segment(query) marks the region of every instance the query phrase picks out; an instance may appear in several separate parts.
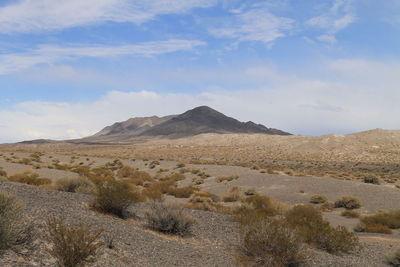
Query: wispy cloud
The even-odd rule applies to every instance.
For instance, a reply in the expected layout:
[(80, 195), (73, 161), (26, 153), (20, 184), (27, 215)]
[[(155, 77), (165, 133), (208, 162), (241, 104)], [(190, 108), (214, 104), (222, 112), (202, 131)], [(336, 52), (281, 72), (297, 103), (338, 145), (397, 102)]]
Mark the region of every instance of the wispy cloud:
[(29, 68), (36, 65), (43, 64), (51, 64), (66, 60), (71, 60), (86, 57), (98, 58), (123, 56), (123, 55), (151, 57), (152, 56), (180, 51), (187, 51), (192, 50), (196, 47), (206, 45), (205, 42), (194, 40), (168, 40), (166, 41), (159, 41), (120, 46), (76, 46), (66, 47), (50, 45), (42, 45), (35, 49), (19, 53), (6, 54), (0, 55), (0, 74), (5, 74), (18, 71)]
[(294, 20), (289, 18), (277, 16), (269, 12), (267, 6), (262, 6), (258, 5), (250, 8), (251, 9), (243, 10), (239, 9), (231, 10), (231, 16), (223, 21), (223, 27), (213, 27), (209, 30), (212, 35), (221, 38), (229, 38), (236, 39), (240, 42), (247, 41), (258, 41), (266, 43), (270, 43), (279, 38), (285, 36), (287, 31), (291, 29), (294, 22)]
[(24, 33), (39, 32), (63, 29), (73, 27), (91, 25), (106, 22), (130, 22), (138, 24), (148, 21), (161, 14), (170, 14), (183, 13), (195, 8), (205, 8), (216, 4), (216, 0), (134, 0), (70, 0), (66, 1), (48, 0), (22, 0), (0, 8), (0, 33)]
[(336, 39), (334, 35), (338, 32), (344, 29), (356, 21), (356, 17), (353, 10), (353, 0), (333, 0), (332, 5), (320, 15), (309, 19), (306, 23), (311, 26), (323, 29), (327, 32), (317, 38), (318, 40), (331, 43), (335, 43)]

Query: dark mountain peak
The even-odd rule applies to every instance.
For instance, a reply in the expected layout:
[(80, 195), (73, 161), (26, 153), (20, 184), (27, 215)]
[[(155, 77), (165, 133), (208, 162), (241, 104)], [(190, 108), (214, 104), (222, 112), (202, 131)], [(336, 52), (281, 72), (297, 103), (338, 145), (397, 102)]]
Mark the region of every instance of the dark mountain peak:
[(201, 106), (197, 107), (187, 111), (184, 113), (182, 114), (191, 113), (202, 113), (207, 114), (207, 113), (211, 114), (212, 113), (216, 113), (221, 114), (221, 113), (213, 109), (208, 106)]
[(230, 118), (221, 113), (207, 106), (201, 106), (187, 111), (182, 114), (175, 117), (174, 120), (188, 120), (188, 119), (200, 122), (207, 123), (211, 121), (214, 121), (228, 119)]

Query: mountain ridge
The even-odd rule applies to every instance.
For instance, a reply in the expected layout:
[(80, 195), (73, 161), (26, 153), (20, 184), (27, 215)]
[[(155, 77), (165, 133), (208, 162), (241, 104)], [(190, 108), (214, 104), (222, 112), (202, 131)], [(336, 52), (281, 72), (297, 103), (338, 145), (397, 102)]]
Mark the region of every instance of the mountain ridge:
[(227, 116), (207, 106), (200, 106), (178, 115), (172, 115), (161, 117), (156, 116), (146, 117), (135, 117), (122, 122), (118, 122), (104, 128), (94, 135), (79, 140), (87, 142), (100, 142), (98, 141), (112, 142), (125, 141), (133, 139), (137, 139), (150, 138), (158, 136), (173, 138), (187, 137), (205, 133), (217, 133), (221, 134), (228, 133), (256, 133), (276, 135), (290, 135), (292, 134), (273, 128), (268, 128), (261, 124), (257, 124), (251, 121), (245, 122), (241, 122), (233, 118)]

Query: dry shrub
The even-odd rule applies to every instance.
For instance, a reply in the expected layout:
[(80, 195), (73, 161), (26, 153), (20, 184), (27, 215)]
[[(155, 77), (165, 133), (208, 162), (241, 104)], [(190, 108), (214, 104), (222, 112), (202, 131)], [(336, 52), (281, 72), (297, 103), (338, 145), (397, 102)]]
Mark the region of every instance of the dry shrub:
[(149, 187), (142, 190), (142, 196), (148, 200), (156, 200), (160, 201), (164, 199), (164, 196), (159, 189), (150, 185)]
[(310, 199), (310, 203), (316, 204), (320, 204), (325, 203), (329, 200), (328, 199), (326, 196), (317, 194), (318, 195), (313, 195)]
[(388, 255), (387, 255), (386, 259), (387, 257), (387, 262), (391, 265), (396, 267), (400, 267), (400, 249), (397, 249), (397, 250), (393, 252)]
[(86, 177), (90, 176), (91, 169), (90, 166), (78, 166), (71, 168), (71, 171), (77, 173), (81, 176), (86, 176)]
[(219, 203), (209, 202), (197, 202), (193, 203), (190, 203), (184, 207), (195, 210), (200, 210), (214, 212), (229, 214), (232, 214), (232, 209), (228, 207), (226, 207)]
[(361, 207), (361, 202), (356, 198), (352, 196), (345, 196), (335, 201), (335, 208), (356, 209), (357, 209)]
[(323, 212), (332, 212), (334, 210), (335, 206), (333, 202), (326, 202), (322, 204), (319, 207), (319, 209)]
[(151, 180), (151, 175), (144, 171), (140, 171), (128, 166), (125, 166), (118, 170), (117, 175), (120, 178), (127, 178), (140, 179), (144, 181), (148, 181)]
[(359, 242), (357, 237), (352, 233), (348, 231), (345, 227), (341, 226), (334, 228), (330, 226), (329, 222), (324, 220), (320, 211), (309, 205), (297, 205), (288, 212), (285, 217), (290, 226), (297, 230), (298, 235), (301, 237), (303, 241), (316, 247), (327, 251), (327, 252), (335, 254), (340, 253), (347, 253), (359, 247)]
[(106, 168), (102, 167), (98, 168), (92, 168), (87, 176), (96, 186), (100, 186), (104, 184), (104, 183), (111, 182), (115, 181), (114, 174), (112, 171)]
[(360, 222), (354, 229), (354, 231), (358, 232), (377, 233), (388, 234), (392, 234), (392, 230), (388, 227), (384, 225), (380, 224), (367, 224)]
[(218, 202), (220, 199), (217, 195), (209, 193), (210, 192), (201, 191), (197, 191), (190, 196), (189, 202), (192, 203), (203, 203), (207, 202), (209, 203), (214, 202)]
[(231, 181), (235, 179), (237, 179), (240, 177), (237, 175), (233, 175), (229, 176), (221, 176), (217, 177), (217, 182), (220, 182), (218, 183), (226, 181), (228, 182)]
[(251, 196), (243, 200), (241, 204), (234, 210), (234, 215), (233, 219), (238, 222), (242, 224), (246, 224), (251, 221), (255, 218), (264, 218), (277, 215), (282, 214), (288, 209), (288, 205), (268, 197), (264, 196), (254, 195), (256, 196)]
[(400, 227), (400, 210), (394, 210), (392, 211), (380, 211), (377, 213), (373, 215), (363, 217), (361, 220), (362, 224), (363, 222), (366, 226), (377, 225), (381, 225), (391, 229), (399, 229)]
[(30, 185), (40, 186), (41, 185), (50, 184), (51, 182), (51, 180), (46, 178), (39, 178), (39, 176), (36, 172), (29, 170), (27, 170), (20, 174), (16, 174), (9, 177), (8, 179), (11, 181), (15, 182), (24, 183)]
[(53, 218), (48, 220), (47, 225), (47, 231), (48, 238), (52, 244), (52, 248), (48, 251), (57, 261), (59, 266), (67, 267), (84, 266), (88, 263), (93, 263), (96, 259), (96, 255), (99, 249), (104, 245), (100, 237), (103, 232), (103, 229), (93, 229), (88, 225), (85, 224), (71, 225), (66, 224), (62, 219), (57, 219)]
[(240, 200), (241, 198), (242, 193), (240, 189), (241, 188), (236, 187), (232, 187), (228, 195), (223, 196), (223, 201), (226, 202), (235, 202)]
[(24, 218), (23, 211), (23, 207), (21, 202), (17, 200), (17, 198), (11, 195), (4, 193), (0, 193), (0, 250), (4, 250), (9, 248), (14, 245), (28, 242), (32, 237), (32, 225), (29, 221)]
[(359, 218), (360, 216), (361, 215), (357, 212), (352, 210), (346, 210), (342, 212), (341, 211), (341, 215), (347, 218)]
[(378, 177), (371, 175), (370, 176), (366, 176), (363, 178), (363, 182), (366, 183), (368, 183), (378, 185), (380, 184), (380, 181)]
[(184, 180), (186, 178), (184, 174), (180, 173), (174, 173), (170, 175), (162, 179), (162, 180), (166, 181), (164, 180), (169, 180), (177, 182), (177, 181)]
[(160, 192), (161, 194), (165, 194), (171, 191), (176, 187), (176, 183), (173, 181), (157, 181), (159, 182), (154, 182), (149, 185), (145, 190), (149, 191)]
[(190, 233), (192, 227), (194, 223), (194, 220), (190, 216), (185, 213), (184, 209), (175, 205), (158, 202), (153, 202), (148, 209), (145, 214), (145, 218), (147, 223), (147, 226), (151, 229), (159, 232), (168, 234), (184, 236)]
[(5, 177), (6, 179), (7, 175), (7, 172), (5, 171), (0, 167), (0, 177)]
[(281, 219), (266, 218), (259, 220), (253, 220), (247, 224), (241, 226), (240, 231), (240, 244), (238, 250), (239, 255), (238, 259), (239, 263), (248, 266), (262, 266), (271, 267), (298, 266), (303, 261), (304, 256), (301, 252), (301, 242), (296, 234), (285, 221)]
[(193, 180), (192, 180), (194, 185), (199, 185), (204, 183), (204, 180), (201, 178), (193, 178)]
[(56, 163), (53, 165), (55, 169), (60, 170), (62, 170), (67, 171), (71, 169), (71, 167), (67, 164), (62, 164)]
[(105, 164), (105, 168), (106, 168), (112, 171), (115, 171), (120, 169), (123, 168), (123, 164), (119, 159), (115, 159), (113, 162), (109, 162)]
[(96, 188), (94, 184), (87, 178), (83, 177), (78, 177), (80, 178), (60, 178), (55, 181), (55, 186), (53, 187), (57, 190), (66, 192), (91, 194), (91, 193), (95, 192)]
[(129, 185), (123, 182), (115, 181), (111, 181), (103, 184), (97, 187), (97, 191), (92, 206), (96, 209), (102, 212), (112, 214), (124, 219), (124, 214), (126, 209), (132, 204), (137, 202), (142, 201), (142, 198), (137, 192), (133, 191)]
[(247, 196), (252, 196), (257, 195), (257, 193), (255, 189), (254, 188), (250, 188), (246, 190), (245, 189), (244, 194)]
[(176, 166), (176, 168), (182, 168), (186, 166), (184, 163), (178, 163)]
[(187, 187), (175, 188), (171, 187), (167, 192), (167, 194), (171, 195), (177, 198), (188, 198), (194, 193), (199, 190), (198, 188), (191, 186), (185, 186)]

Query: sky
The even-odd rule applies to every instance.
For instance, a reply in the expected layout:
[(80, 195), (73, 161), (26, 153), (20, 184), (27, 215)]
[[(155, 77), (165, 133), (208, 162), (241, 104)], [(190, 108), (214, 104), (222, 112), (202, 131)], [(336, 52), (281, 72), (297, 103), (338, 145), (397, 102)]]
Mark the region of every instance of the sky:
[(2, 0), (0, 6), (0, 143), (44, 138), (55, 139), (79, 138), (90, 135), (115, 122), (141, 116), (178, 114), (200, 105), (206, 105), (242, 121), (252, 121), (301, 135), (345, 134), (377, 128), (400, 130), (400, 0), (390, 0), (201, 0)]

